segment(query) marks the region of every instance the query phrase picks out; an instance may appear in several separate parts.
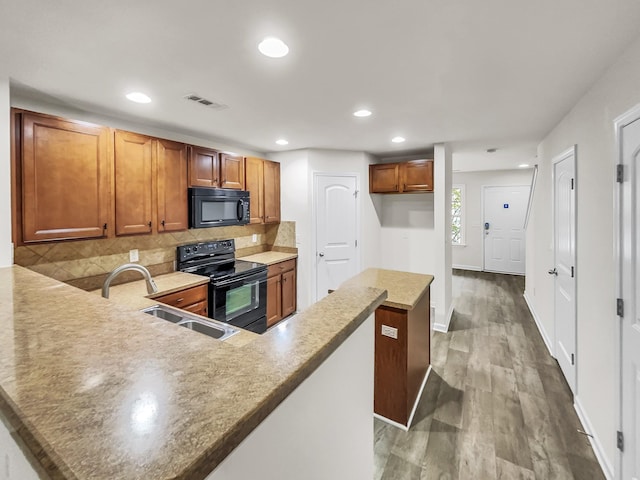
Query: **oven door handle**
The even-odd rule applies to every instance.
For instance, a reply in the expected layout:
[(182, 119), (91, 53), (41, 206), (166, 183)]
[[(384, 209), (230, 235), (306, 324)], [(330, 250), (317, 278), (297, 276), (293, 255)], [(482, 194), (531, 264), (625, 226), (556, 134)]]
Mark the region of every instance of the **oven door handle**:
[(218, 281), (214, 281), (213, 284), (214, 287), (222, 287), (230, 285), (237, 283), (242, 284), (247, 284), (252, 283), (256, 281), (262, 282), (266, 282), (266, 272), (261, 272), (259, 273), (253, 274), (243, 277), (237, 277), (226, 280)]

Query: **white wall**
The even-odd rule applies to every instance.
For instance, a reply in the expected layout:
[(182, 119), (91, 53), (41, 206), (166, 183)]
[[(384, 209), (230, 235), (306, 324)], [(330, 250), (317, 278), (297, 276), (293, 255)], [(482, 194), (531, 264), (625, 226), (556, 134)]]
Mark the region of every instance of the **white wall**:
[(10, 91), (8, 78), (4, 77), (0, 77), (0, 227), (0, 267), (12, 265), (13, 261), (13, 251), (11, 221), (11, 199), (10, 134)]
[(313, 173), (353, 173), (358, 175), (360, 231), (360, 268), (364, 269), (378, 265), (380, 246), (379, 221), (374, 202), (368, 192), (368, 167), (372, 157), (362, 152), (356, 152), (310, 149), (270, 154), (268, 158), (281, 163), (281, 219), (296, 222), (296, 245), (298, 249), (298, 309), (302, 310), (315, 302), (315, 258), (312, 218), (313, 192)]
[(453, 172), (453, 185), (464, 185), (463, 214), (463, 228), (465, 232), (465, 245), (452, 245), (452, 264), (454, 268), (458, 268), (474, 270), (482, 270), (483, 262), (483, 239), (482, 186), (531, 185), (532, 169), (520, 169), (518, 170), (507, 170), (460, 172)]
[(534, 206), (527, 231), (527, 261), (526, 294), (547, 335), (553, 340), (553, 282), (547, 271), (553, 264), (552, 249), (551, 160), (573, 144), (577, 144), (577, 359), (578, 374), (576, 399), (583, 408), (583, 413), (593, 427), (597, 455), (601, 455), (608, 470), (618, 461), (614, 435), (618, 426), (616, 396), (618, 388), (615, 366), (617, 351), (617, 341), (615, 337), (616, 307), (613, 216), (615, 145), (613, 122), (615, 118), (640, 102), (640, 37), (632, 45), (548, 135), (538, 147), (539, 176), (534, 199)]
[(452, 154), (448, 144), (435, 144), (434, 149), (434, 199), (435, 243), (432, 247), (431, 254), (435, 256), (436, 266), (434, 273), (433, 293), (432, 300), (435, 305), (435, 317), (432, 321), (435, 330), (448, 331), (452, 310), (452, 259), (451, 236), (451, 202), (452, 180)]

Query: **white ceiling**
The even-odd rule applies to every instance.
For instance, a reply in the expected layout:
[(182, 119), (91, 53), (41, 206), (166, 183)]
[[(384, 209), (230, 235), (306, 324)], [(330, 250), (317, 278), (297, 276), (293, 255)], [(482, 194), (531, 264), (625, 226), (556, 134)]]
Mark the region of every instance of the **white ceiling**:
[[(363, 0), (323, 1), (287, 0), (113, 0), (109, 2), (70, 0), (0, 0), (0, 75), (9, 76), (16, 88), (34, 89), (75, 107), (212, 139), (220, 139), (263, 152), (308, 148), (325, 148), (364, 151), (387, 156), (429, 148), (437, 142), (451, 142), (456, 162), (482, 168), (508, 168), (524, 162), (535, 163), (535, 146), (638, 34), (640, 0)], [(291, 47), (289, 56), (271, 60), (257, 52), (257, 43), (269, 34), (280, 37)], [(229, 105), (218, 112), (182, 99), (189, 92)], [(146, 91), (154, 101), (143, 106), (126, 101), (124, 94), (133, 90)], [(367, 107), (375, 113), (370, 118), (354, 118), (352, 111)], [(389, 141), (396, 134), (408, 139), (398, 146)], [(282, 137), (290, 141), (287, 147), (276, 146), (275, 140)], [(497, 155), (482, 154), (490, 147), (498, 148)]]

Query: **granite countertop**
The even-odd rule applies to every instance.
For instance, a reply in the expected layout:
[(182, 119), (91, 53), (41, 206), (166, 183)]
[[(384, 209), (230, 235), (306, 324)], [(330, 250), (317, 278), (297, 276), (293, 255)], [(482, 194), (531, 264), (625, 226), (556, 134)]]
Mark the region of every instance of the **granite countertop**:
[(345, 286), (294, 317), (284, 321), (263, 335), (250, 335), (251, 340), (240, 346), (216, 340), (137, 311), (137, 307), (117, 302), (117, 286), (110, 301), (17, 266), (0, 269), (0, 414), (19, 442), (27, 445), (27, 455), (39, 471), (46, 471), (51, 479), (204, 479), (262, 420), (328, 357), (386, 298), (385, 290), (364, 286)]
[[(173, 272), (171, 273), (152, 277), (158, 288), (158, 292), (153, 294), (148, 294), (145, 281), (144, 279), (122, 284), (112, 285), (109, 290), (109, 299), (121, 304), (139, 310), (157, 304), (153, 299), (160, 296), (193, 287), (209, 283), (209, 277), (182, 272)], [(91, 292), (101, 295), (101, 288)]]
[(299, 257), (296, 253), (288, 253), (273, 251), (269, 251), (238, 258), (241, 260), (260, 263), (270, 265), (292, 259)]
[(364, 271), (345, 282), (341, 287), (374, 287), (384, 289), (388, 292), (387, 298), (383, 303), (383, 305), (405, 310), (412, 310), (430, 286), (434, 279), (433, 275), (420, 274), (398, 271), (373, 268)]

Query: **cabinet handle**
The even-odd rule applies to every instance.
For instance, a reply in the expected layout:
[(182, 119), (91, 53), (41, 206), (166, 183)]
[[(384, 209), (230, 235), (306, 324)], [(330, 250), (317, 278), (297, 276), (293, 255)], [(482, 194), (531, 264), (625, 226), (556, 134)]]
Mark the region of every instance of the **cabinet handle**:
[(103, 230), (107, 230), (107, 223), (104, 223), (103, 228)]
[(148, 227), (151, 228), (152, 227), (152, 223), (150, 220), (148, 223)]
[(403, 187), (404, 190), (408, 189), (407, 188), (406, 182)]
[(176, 303), (180, 303), (185, 300), (184, 299), (184, 298), (180, 298), (176, 300)]
[(164, 228), (165, 224), (165, 220), (162, 220), (161, 223), (161, 224)]
[(398, 184), (394, 185), (394, 190), (398, 190), (398, 185), (396, 185)]

